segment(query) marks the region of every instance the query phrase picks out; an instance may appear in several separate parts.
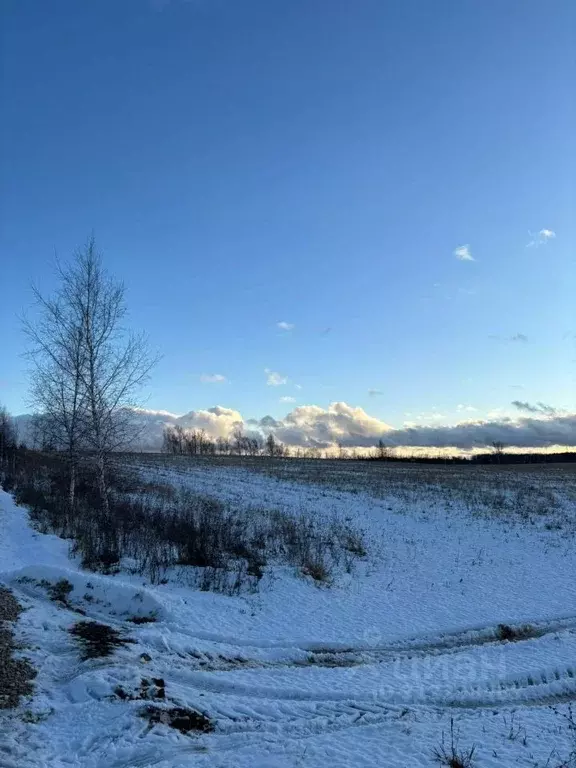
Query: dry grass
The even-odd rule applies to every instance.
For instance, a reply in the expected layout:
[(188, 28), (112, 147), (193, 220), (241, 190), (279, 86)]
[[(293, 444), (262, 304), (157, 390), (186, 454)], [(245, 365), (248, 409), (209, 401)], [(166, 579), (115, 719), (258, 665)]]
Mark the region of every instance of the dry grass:
[(115, 649), (126, 645), (133, 642), (131, 639), (123, 637), (119, 632), (110, 626), (91, 621), (82, 621), (73, 625), (69, 630), (70, 634), (79, 641), (82, 647), (82, 659), (85, 660), (92, 658), (103, 657), (111, 655)]
[(194, 458), (153, 454), (131, 454), (122, 456), (122, 463), (127, 466), (150, 467), (185, 476), (191, 469), (238, 467), (294, 483), (302, 483), (389, 500), (403, 508), (433, 507), (450, 510), (456, 506), (474, 515), (546, 526), (550, 530), (574, 530), (576, 526), (576, 464), (460, 465), (427, 465), (407, 463), (302, 459), (279, 459), (230, 456)]

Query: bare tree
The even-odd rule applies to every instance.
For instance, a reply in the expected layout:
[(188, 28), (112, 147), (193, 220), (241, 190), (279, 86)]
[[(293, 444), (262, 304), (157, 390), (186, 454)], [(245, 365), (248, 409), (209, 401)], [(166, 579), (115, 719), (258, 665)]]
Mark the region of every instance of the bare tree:
[(86, 400), (86, 441), (96, 460), (98, 486), (103, 509), (108, 513), (109, 503), (106, 476), (110, 453), (124, 447), (134, 440), (136, 433), (132, 409), (138, 404), (134, 397), (147, 379), (157, 359), (150, 356), (145, 336), (125, 331), (122, 324), (127, 312), (124, 285), (107, 274), (91, 238), (85, 249), (78, 254), (75, 262), (65, 275), (69, 298), (82, 329), (83, 362), (81, 378)]
[(79, 448), (87, 448), (94, 459), (102, 508), (109, 512), (108, 490), (106, 477), (110, 454), (133, 441), (137, 433), (132, 408), (139, 404), (134, 399), (157, 359), (150, 358), (145, 338), (125, 331), (123, 324), (126, 314), (125, 289), (123, 284), (114, 280), (104, 269), (92, 237), (83, 250), (79, 251), (71, 265), (58, 268), (59, 287), (54, 297), (46, 300), (37, 290), (35, 295), (40, 311), (40, 320), (35, 323), (25, 321), (25, 328), (33, 343), (31, 352), (34, 362), (32, 395), (53, 430), (58, 447), (65, 447), (70, 456), (70, 499), (73, 504), (76, 460)]
[(271, 458), (277, 455), (277, 451), (276, 440), (271, 432), (266, 439), (266, 451)]
[(226, 455), (230, 453), (230, 443), (228, 439), (222, 437), (218, 437), (216, 441), (216, 449), (219, 454)]
[(56, 271), (61, 284), (53, 297), (44, 297), (38, 288), (33, 288), (38, 319), (33, 322), (24, 317), (24, 329), (31, 343), (28, 355), (32, 365), (31, 403), (39, 412), (34, 419), (34, 430), (41, 437), (40, 446), (43, 450), (53, 448), (67, 451), (69, 482), (69, 506), (74, 507), (78, 454), (85, 426), (83, 417), (87, 401), (85, 388), (83, 384), (83, 370), (86, 360), (86, 351), (81, 320), (74, 304), (69, 271), (59, 264)]
[(244, 449), (245, 443), (245, 438), (241, 424), (234, 427), (233, 434), (232, 433), (233, 441), (233, 448), (239, 456), (241, 455)]
[(8, 412), (4, 406), (0, 406), (0, 466), (1, 466), (8, 461), (9, 454), (16, 448), (17, 437), (16, 430), (14, 423)]
[(390, 454), (389, 448), (382, 439), (379, 439), (377, 449), (377, 455), (380, 460), (387, 460), (389, 457), (389, 452)]
[(500, 463), (502, 456), (504, 452), (504, 443), (500, 441), (493, 441), (492, 444), (496, 458), (497, 462)]

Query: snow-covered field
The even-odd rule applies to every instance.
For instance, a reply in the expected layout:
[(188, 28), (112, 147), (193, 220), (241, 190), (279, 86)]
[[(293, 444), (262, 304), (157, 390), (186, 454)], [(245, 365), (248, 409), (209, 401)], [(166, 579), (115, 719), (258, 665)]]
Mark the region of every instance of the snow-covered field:
[[(350, 465), (349, 476), (299, 477), (297, 461), (275, 471), (256, 471), (220, 462), (183, 463), (143, 458), (132, 463), (140, 477), (180, 485), (233, 504), (347, 519), (364, 531), (367, 554), (348, 571), (343, 568), (329, 585), (319, 585), (287, 566), (269, 566), (256, 592), (234, 597), (191, 589), (175, 575), (166, 584), (152, 585), (127, 572), (106, 576), (83, 571), (68, 554), (69, 542), (31, 529), (26, 511), (0, 490), (0, 581), (10, 587), (25, 609), (17, 625), (17, 636), (38, 672), (33, 699), (11, 713), (0, 713), (0, 765), (4, 768), (97, 768), (206, 766), (263, 768), (363, 766), (435, 766), (434, 750), (449, 742), (451, 723), (461, 753), (475, 747), (472, 766), (562, 766), (576, 745), (576, 734), (568, 719), (570, 703), (576, 700), (576, 474), (569, 470), (493, 470), (475, 475), (448, 468), (427, 474), (415, 469), (391, 470)], [(81, 646), (68, 630), (79, 620), (94, 620), (115, 628), (132, 641), (107, 657), (83, 659)], [(210, 733), (184, 733), (140, 716), (150, 703), (162, 708), (185, 707), (206, 714), (215, 728)], [(141, 700), (142, 680), (162, 680), (166, 698), (154, 702)], [(74, 589), (63, 603), (50, 598), (49, 585), (66, 578)], [(500, 623), (521, 631), (515, 640), (501, 640)], [(134, 623), (141, 617), (154, 617), (154, 622)]]

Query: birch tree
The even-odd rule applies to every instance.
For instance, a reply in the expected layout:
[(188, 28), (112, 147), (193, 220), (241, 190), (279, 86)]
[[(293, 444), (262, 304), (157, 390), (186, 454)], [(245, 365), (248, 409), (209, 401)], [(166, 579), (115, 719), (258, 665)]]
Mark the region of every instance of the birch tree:
[(109, 512), (107, 476), (110, 454), (124, 448), (135, 439), (137, 432), (134, 422), (133, 409), (140, 404), (136, 399), (139, 391), (148, 378), (156, 359), (150, 356), (145, 336), (128, 331), (122, 326), (127, 313), (124, 284), (113, 279), (106, 271), (91, 239), (85, 249), (79, 253), (68, 275), (68, 291), (71, 305), (82, 330), (83, 363), (81, 376), (85, 402), (85, 440), (95, 460), (99, 493), (104, 511)]
[(69, 477), (68, 499), (70, 507), (74, 506), (79, 453), (86, 424), (84, 417), (86, 402), (86, 394), (83, 384), (83, 369), (85, 362), (85, 351), (82, 326), (71, 301), (69, 271), (58, 265), (59, 288), (53, 297), (44, 297), (38, 288), (33, 288), (38, 318), (34, 321), (24, 318), (24, 329), (30, 340), (31, 345), (28, 355), (32, 365), (31, 403), (38, 412), (35, 418), (35, 427), (41, 427), (42, 434), (41, 449), (48, 445), (66, 451)]
[(94, 462), (100, 499), (104, 511), (109, 512), (109, 494), (107, 478), (111, 453), (124, 448), (136, 437), (133, 410), (138, 404), (136, 397), (156, 360), (149, 355), (145, 337), (126, 330), (123, 324), (127, 313), (124, 285), (111, 277), (104, 268), (92, 237), (70, 265), (58, 269), (59, 287), (54, 297), (46, 299), (37, 290), (35, 294), (41, 318), (34, 323), (26, 322), (25, 327), (34, 345), (31, 351), (34, 362), (32, 393), (34, 400), (55, 430), (61, 446), (63, 442), (70, 456), (70, 495), (73, 504), (75, 470), (79, 449), (87, 450)]

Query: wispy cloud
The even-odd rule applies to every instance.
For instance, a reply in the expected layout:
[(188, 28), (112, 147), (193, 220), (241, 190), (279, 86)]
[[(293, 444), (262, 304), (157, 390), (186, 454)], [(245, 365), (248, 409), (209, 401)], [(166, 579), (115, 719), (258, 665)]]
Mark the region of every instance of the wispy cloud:
[(456, 258), (461, 261), (475, 261), (475, 260), (471, 253), (469, 244), (465, 244), (457, 247), (456, 248), (453, 253)]
[(223, 383), (227, 381), (227, 377), (221, 374), (216, 373), (214, 374), (202, 374), (200, 377), (200, 381), (203, 383)]
[(536, 404), (532, 404), (526, 401), (515, 400), (511, 402), (517, 409), (521, 411), (535, 414), (539, 414), (547, 416), (553, 416), (558, 413), (557, 409), (551, 406), (541, 402), (537, 402)]
[(510, 342), (517, 343), (529, 343), (529, 338), (526, 334), (522, 333), (517, 333), (511, 336), (502, 336), (495, 334), (491, 334), (487, 337), (496, 341)]
[(294, 329), (295, 328), (295, 324), (284, 321), (281, 321), (277, 323), (277, 327), (282, 330), (285, 331), (290, 331)]
[(478, 410), (474, 406), (462, 404), (458, 404), (456, 410), (459, 412), (475, 412)]
[(527, 244), (527, 247), (538, 247), (546, 244), (552, 239), (556, 238), (556, 233), (550, 229), (544, 228), (536, 233), (529, 231), (530, 240)]
[(287, 377), (283, 376), (279, 373), (271, 370), (267, 368), (264, 371), (267, 377), (267, 382), (266, 382), (268, 386), (280, 386), (286, 384), (288, 380)]
[(280, 397), (279, 402), (286, 403), (292, 403), (296, 402), (296, 398), (291, 396), (284, 396)]
[(378, 389), (370, 388), (368, 391), (368, 395), (372, 397), (374, 397), (379, 396), (383, 394), (383, 391)]

